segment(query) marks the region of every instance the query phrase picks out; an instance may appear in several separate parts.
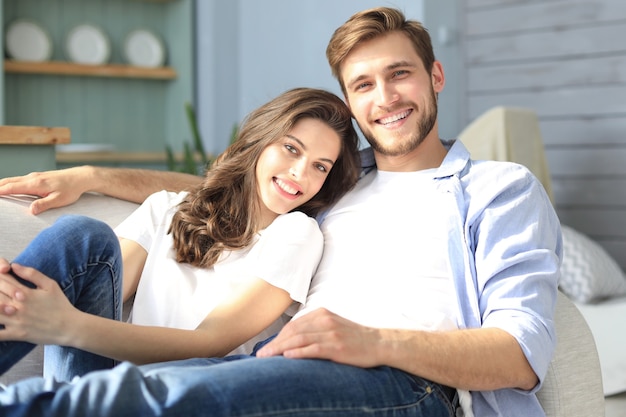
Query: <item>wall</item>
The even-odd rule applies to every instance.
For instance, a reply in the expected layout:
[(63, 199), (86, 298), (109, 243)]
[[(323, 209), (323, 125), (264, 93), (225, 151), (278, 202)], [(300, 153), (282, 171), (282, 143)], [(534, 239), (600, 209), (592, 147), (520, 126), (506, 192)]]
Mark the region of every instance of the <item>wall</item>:
[[(0, 100), (0, 125), (5, 124), (4, 115), (5, 111), (4, 106), (4, 100)], [(4, 75), (0, 79), (0, 97), (4, 97)], [(3, 26), (3, 30), (0, 33), (0, 45), (5, 45), (4, 34), (5, 31)], [(0, 7), (0, 22), (4, 21), (3, 11), (3, 7)], [(0, 6), (2, 6), (1, 0), (0, 1)]]
[(331, 75), (325, 56), (326, 45), (335, 29), (357, 11), (382, 5), (401, 8), (408, 16), (421, 20), (423, 16), (422, 0), (399, 0), (391, 1), (361, 0), (357, 2), (353, 0), (237, 0), (226, 2), (215, 0), (198, 0), (196, 4), (197, 10), (197, 75), (198, 94), (196, 98), (200, 120), (200, 129), (209, 152), (221, 152), (227, 145), (231, 127), (250, 111), (287, 89), (302, 86), (325, 88), (340, 95), (340, 90), (336, 81)]
[(466, 72), (466, 90), (461, 99), (464, 104), (464, 123), (468, 123), (488, 108), (498, 105), (530, 107), (537, 112), (551, 172), (557, 212), (561, 221), (589, 235), (609, 251), (625, 269), (626, 265), (626, 131), (626, 3), (621, 0), (463, 0), (461, 9)]
[(183, 105), (192, 99), (193, 50), (192, 46), (193, 28), (191, 20), (193, 0), (149, 1), (114, 0), (18, 0), (0, 0), (0, 18), (3, 34), (9, 24), (18, 19), (28, 19), (36, 22), (48, 32), (53, 46), (52, 61), (68, 61), (65, 49), (66, 38), (71, 29), (80, 24), (87, 23), (100, 26), (110, 40), (110, 64), (124, 64), (123, 49), (125, 36), (132, 30), (141, 28), (150, 30), (163, 38), (167, 52), (167, 63), (178, 73), (174, 80), (158, 80), (147, 78), (87, 77), (70, 74), (0, 73), (0, 79), (4, 86), (0, 91), (2, 123), (14, 125), (63, 126), (71, 128), (73, 144), (112, 145), (116, 151), (163, 152), (166, 142), (175, 146), (176, 150), (182, 149), (182, 142), (191, 137)]

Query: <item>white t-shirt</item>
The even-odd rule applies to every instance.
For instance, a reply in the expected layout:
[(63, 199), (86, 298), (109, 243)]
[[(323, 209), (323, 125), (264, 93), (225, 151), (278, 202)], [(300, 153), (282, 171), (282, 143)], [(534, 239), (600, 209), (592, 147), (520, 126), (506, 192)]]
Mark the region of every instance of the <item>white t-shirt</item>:
[(195, 329), (212, 309), (218, 305), (231, 286), (236, 284), (239, 279), (254, 277), (263, 279), (269, 283), (288, 292), (295, 303), (283, 316), (260, 334), (231, 353), (249, 353), (255, 343), (276, 333), (295, 312), (300, 303), (304, 302), (312, 276), (319, 262), (323, 248), (323, 238), (315, 220), (299, 212), (288, 213), (278, 217), (265, 229), (259, 232), (252, 246), (243, 250), (224, 252), (217, 263), (212, 268), (200, 268), (176, 262), (171, 234), (167, 234), (172, 217), (185, 194), (162, 191), (152, 195), (132, 214), (115, 229), (117, 236), (135, 241), (146, 250), (148, 254), (134, 300), (130, 321), (135, 324), (188, 329)]
[(441, 200), (446, 195), (434, 189), (432, 170), (413, 172), (387, 172), (374, 170), (360, 180), (354, 190), (345, 195), (329, 212), (321, 226), (325, 242), (324, 256), (312, 281), (306, 304), (296, 316), (300, 316), (319, 307), (324, 307), (354, 322), (377, 328), (436, 329), (442, 330), (457, 328), (457, 312), (447, 247), (448, 225), (440, 211), (450, 205)]
[[(432, 170), (412, 172), (390, 172), (373, 170), (360, 180), (354, 190), (345, 195), (328, 213), (321, 226), (325, 241), (324, 254), (310, 288), (306, 302), (295, 318), (322, 306), (347, 319), (369, 327), (422, 330), (452, 330), (458, 328), (458, 311), (448, 253), (448, 229), (453, 226), (447, 223), (448, 216), (442, 211), (455, 206), (454, 195), (437, 191)], [(473, 417), (471, 396), (468, 391), (457, 390), (465, 417)]]

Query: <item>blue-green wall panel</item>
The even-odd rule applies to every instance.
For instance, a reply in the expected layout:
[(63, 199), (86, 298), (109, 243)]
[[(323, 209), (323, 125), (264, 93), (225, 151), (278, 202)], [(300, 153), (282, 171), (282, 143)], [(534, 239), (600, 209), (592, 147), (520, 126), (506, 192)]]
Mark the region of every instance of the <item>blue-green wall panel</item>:
[(13, 176), (24, 175), (34, 171), (40, 171), (56, 169), (55, 152), (54, 145), (12, 145), (0, 144), (0, 178)]
[[(5, 125), (5, 117), (4, 100), (0, 100), (0, 125)], [(0, 98), (3, 98), (5, 94), (4, 83), (4, 79), (3, 74), (0, 73)], [(3, 11), (4, 7), (4, 0), (0, 0), (0, 22), (4, 22), (4, 15)], [(4, 30), (0, 30), (0, 45), (2, 45), (4, 51)]]
[(130, 31), (139, 28), (151, 30), (162, 38), (166, 46), (168, 57), (166, 65), (172, 66), (179, 74), (175, 80), (160, 80), (24, 74), (4, 74), (4, 124), (27, 125), (66, 126), (71, 129), (72, 143), (110, 144), (120, 151), (163, 151), (166, 143), (182, 150), (182, 141), (191, 138), (184, 112), (184, 102), (193, 101), (193, 51), (192, 0), (175, 0), (168, 2), (150, 2), (131, 0), (2, 0), (2, 20), (5, 26), (16, 18), (34, 19), (49, 32), (54, 44), (53, 60), (66, 61), (64, 46), (66, 34), (79, 23), (90, 23), (100, 26), (110, 38), (112, 48), (111, 63), (124, 63), (122, 54), (123, 40)]

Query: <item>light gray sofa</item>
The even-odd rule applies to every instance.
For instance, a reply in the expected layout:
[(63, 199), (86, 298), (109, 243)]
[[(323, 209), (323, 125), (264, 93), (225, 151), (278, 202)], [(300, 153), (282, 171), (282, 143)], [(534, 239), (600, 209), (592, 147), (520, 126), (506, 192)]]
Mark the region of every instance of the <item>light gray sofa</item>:
[[(544, 385), (538, 395), (548, 417), (604, 417), (604, 400), (600, 366), (594, 339), (586, 322), (574, 304), (562, 294), (559, 294), (556, 319), (558, 342), (557, 350)], [(132, 211), (136, 208), (134, 204), (95, 194), (86, 194), (76, 203), (68, 207), (49, 211), (35, 217), (28, 213), (29, 198), (0, 198), (0, 257), (11, 259), (43, 228), (53, 223), (56, 218), (63, 214), (83, 214), (103, 220), (114, 227)], [(6, 374), (0, 377), (0, 382), (7, 383), (30, 376), (41, 374), (42, 349), (38, 348)]]

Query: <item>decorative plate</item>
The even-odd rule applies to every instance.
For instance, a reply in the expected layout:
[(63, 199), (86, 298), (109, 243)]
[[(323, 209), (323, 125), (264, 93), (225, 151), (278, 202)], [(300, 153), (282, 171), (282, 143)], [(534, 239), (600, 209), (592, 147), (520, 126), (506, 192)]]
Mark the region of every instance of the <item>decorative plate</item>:
[(53, 48), (51, 38), (45, 30), (35, 22), (24, 19), (19, 19), (8, 25), (5, 35), (5, 46), (9, 57), (15, 60), (28, 61), (45, 61), (51, 58)]
[(138, 29), (129, 33), (125, 39), (123, 49), (125, 58), (128, 63), (135, 66), (146, 67), (160, 67), (165, 63), (166, 55), (165, 47), (159, 36), (148, 30), (142, 29)]
[(95, 65), (107, 63), (110, 58), (111, 50), (110, 40), (104, 31), (96, 26), (88, 24), (82, 24), (75, 27), (67, 34), (65, 47), (67, 55), (70, 60), (77, 63)]

